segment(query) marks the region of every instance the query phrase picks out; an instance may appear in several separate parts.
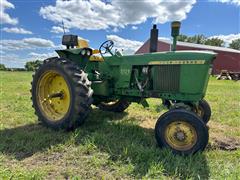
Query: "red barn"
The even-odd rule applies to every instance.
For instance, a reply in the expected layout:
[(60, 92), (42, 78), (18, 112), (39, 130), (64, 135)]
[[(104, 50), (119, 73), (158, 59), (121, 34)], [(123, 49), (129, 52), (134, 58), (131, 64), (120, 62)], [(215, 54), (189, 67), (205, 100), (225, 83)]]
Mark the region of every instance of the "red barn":
[[(197, 44), (185, 42), (179, 42), (178, 40), (177, 45), (177, 50), (202, 50), (213, 51), (217, 53), (218, 53), (217, 57), (213, 64), (213, 74), (219, 74), (222, 70), (226, 70), (234, 72), (240, 72), (240, 51), (228, 48), (222, 47), (211, 46), (207, 45)], [(158, 46), (157, 51), (160, 52), (165, 51), (169, 51), (171, 48), (171, 41), (159, 38), (158, 41)], [(149, 51), (150, 42), (149, 40), (143, 44), (136, 52), (136, 54), (144, 53), (148, 53)]]

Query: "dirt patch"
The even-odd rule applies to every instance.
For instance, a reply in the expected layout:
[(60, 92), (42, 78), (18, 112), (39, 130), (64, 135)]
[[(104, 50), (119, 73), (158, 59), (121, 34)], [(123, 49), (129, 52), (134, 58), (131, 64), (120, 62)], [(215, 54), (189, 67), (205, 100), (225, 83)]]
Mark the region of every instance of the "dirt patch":
[(240, 131), (240, 127), (231, 126), (217, 122), (211, 121), (210, 119), (210, 123), (209, 121), (208, 125), (210, 128), (211, 129), (215, 132), (219, 132), (224, 133), (229, 132), (227, 133), (238, 132)]
[(52, 163), (54, 164), (63, 163), (62, 160), (63, 159), (65, 154), (63, 153), (65, 152), (52, 152), (54, 153), (49, 153), (43, 154), (45, 153), (40, 153), (34, 154), (34, 155), (23, 160), (22, 163), (26, 165), (29, 169), (44, 165), (48, 165)]
[(211, 145), (211, 149), (218, 149), (230, 151), (236, 150), (240, 148), (240, 143), (237, 139), (229, 137), (222, 137), (221, 139), (219, 138), (213, 138), (213, 141)]
[(240, 137), (238, 136), (233, 136), (234, 132), (239, 132), (240, 130), (240, 128), (222, 124), (217, 122), (211, 122), (210, 120), (209, 124), (210, 130), (209, 128), (210, 138), (211, 148), (214, 149), (229, 150), (227, 151), (235, 150), (240, 148)]

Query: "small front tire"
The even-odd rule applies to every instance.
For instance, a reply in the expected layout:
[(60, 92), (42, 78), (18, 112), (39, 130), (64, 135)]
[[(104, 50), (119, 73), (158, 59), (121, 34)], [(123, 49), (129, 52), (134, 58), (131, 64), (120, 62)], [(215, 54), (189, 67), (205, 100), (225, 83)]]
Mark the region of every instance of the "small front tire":
[(188, 155), (193, 154), (200, 151), (203, 151), (208, 143), (209, 134), (208, 133), (208, 129), (204, 122), (195, 114), (186, 110), (180, 109), (175, 109), (177, 110), (172, 110), (165, 113), (159, 118), (156, 124), (155, 129), (155, 135), (158, 145), (162, 148), (170, 148), (174, 154), (184, 155)]

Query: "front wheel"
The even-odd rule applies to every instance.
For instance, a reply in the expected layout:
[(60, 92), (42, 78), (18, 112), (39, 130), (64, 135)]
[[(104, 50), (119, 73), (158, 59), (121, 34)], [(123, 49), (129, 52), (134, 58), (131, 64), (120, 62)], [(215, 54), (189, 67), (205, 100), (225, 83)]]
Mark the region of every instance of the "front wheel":
[(193, 154), (199, 151), (203, 151), (207, 145), (209, 136), (208, 129), (203, 121), (195, 114), (186, 110), (181, 109), (172, 110), (167, 112), (160, 117), (157, 122), (155, 128), (155, 135), (158, 145), (162, 148), (170, 148), (174, 154), (186, 155)]

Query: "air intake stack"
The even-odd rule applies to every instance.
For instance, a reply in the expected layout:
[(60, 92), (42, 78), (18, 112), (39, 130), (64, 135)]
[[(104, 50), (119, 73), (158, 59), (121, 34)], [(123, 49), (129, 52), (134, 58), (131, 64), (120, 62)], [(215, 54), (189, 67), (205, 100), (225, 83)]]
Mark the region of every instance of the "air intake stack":
[(155, 52), (157, 52), (158, 46), (158, 31), (157, 26), (158, 25), (154, 24), (152, 30), (151, 28), (150, 41), (150, 53)]
[(177, 38), (179, 35), (180, 30), (181, 22), (177, 21), (173, 21), (171, 24), (171, 28), (172, 30), (171, 35), (173, 38), (172, 51), (176, 51), (177, 42)]

